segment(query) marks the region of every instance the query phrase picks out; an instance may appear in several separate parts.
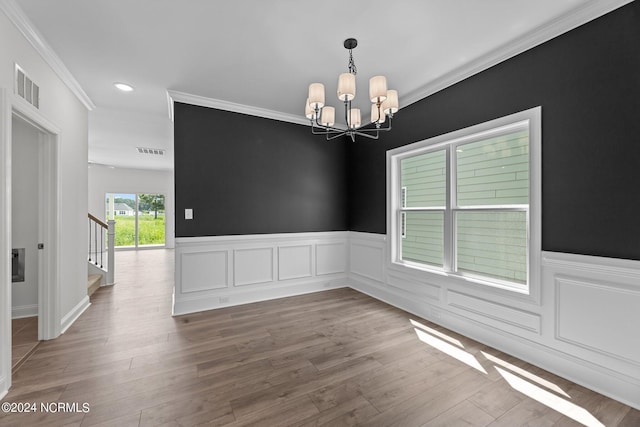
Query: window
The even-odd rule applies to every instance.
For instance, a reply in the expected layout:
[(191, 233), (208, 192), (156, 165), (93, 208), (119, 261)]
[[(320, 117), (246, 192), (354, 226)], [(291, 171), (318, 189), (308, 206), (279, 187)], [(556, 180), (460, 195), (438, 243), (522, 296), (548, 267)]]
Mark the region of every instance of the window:
[(105, 199), (106, 218), (116, 220), (115, 247), (120, 248), (126, 247), (130, 248), (160, 246), (165, 245), (165, 196), (161, 194), (123, 194), (107, 193)]
[(391, 262), (395, 266), (445, 274), (464, 280), (527, 293), (535, 275), (533, 265), (537, 268), (540, 249), (539, 217), (540, 193), (540, 107), (393, 150), (388, 153), (389, 175), (389, 225)]

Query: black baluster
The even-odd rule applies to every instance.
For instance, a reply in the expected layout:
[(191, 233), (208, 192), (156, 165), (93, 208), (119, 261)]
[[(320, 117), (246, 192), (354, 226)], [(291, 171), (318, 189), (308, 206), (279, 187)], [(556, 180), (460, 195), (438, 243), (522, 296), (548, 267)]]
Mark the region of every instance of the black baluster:
[(98, 265), (97, 258), (97, 253), (98, 249), (97, 244), (97, 222), (94, 221), (94, 231), (95, 255), (95, 265)]
[(100, 241), (101, 239), (100, 250), (100, 267), (103, 268), (103, 264), (104, 246), (104, 230), (101, 226)]
[(89, 217), (88, 221), (89, 229), (89, 243), (88, 247), (89, 251), (89, 262), (91, 262), (92, 261), (91, 256), (91, 220)]

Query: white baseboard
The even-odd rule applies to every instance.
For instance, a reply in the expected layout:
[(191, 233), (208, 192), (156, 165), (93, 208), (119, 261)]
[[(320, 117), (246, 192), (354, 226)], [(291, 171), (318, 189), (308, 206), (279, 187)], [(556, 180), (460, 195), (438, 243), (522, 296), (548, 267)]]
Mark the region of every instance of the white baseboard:
[(84, 311), (88, 309), (91, 304), (88, 296), (85, 296), (74, 308), (61, 319), (61, 334), (64, 334), (69, 327), (77, 320)]
[(294, 281), (286, 285), (274, 286), (259, 290), (229, 292), (225, 292), (224, 296), (218, 295), (213, 295), (202, 297), (183, 298), (179, 300), (174, 300), (173, 316), (175, 316), (231, 306), (240, 305), (293, 296), (322, 291), (347, 287), (347, 278), (328, 281), (298, 282)]
[(8, 387), (7, 382), (5, 377), (0, 377), (0, 400), (1, 402), (8, 393)]
[(32, 305), (16, 306), (12, 307), (12, 319), (16, 319), (29, 317), (33, 317), (38, 315), (38, 304), (30, 304)]

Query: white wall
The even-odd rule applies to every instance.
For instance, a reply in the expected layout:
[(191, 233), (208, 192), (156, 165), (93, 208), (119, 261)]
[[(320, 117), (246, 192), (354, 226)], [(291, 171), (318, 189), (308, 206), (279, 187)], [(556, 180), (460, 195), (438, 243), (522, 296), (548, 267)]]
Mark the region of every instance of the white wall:
[[(14, 67), (17, 62), (28, 76), (40, 87), (40, 109), (34, 112), (58, 129), (58, 180), (59, 238), (57, 247), (58, 257), (57, 276), (60, 287), (58, 301), (60, 324), (55, 326), (57, 331), (62, 329), (63, 318), (68, 323), (88, 305), (86, 285), (87, 280), (86, 251), (87, 234), (86, 217), (88, 209), (87, 188), (88, 109), (45, 61), (3, 11), (11, 9), (11, 3), (0, 2), (0, 88), (5, 90), (6, 95), (0, 112), (3, 116), (0, 122), (0, 143), (3, 147), (0, 151), (2, 194), (0, 198), (0, 214), (4, 221), (0, 235), (0, 249), (4, 253), (10, 249), (11, 195), (10, 169), (20, 165), (12, 165), (10, 142), (11, 106), (21, 102), (14, 93)], [(6, 313), (11, 304), (6, 304), (9, 291), (0, 300), (0, 315), (2, 347), (9, 346), (10, 338), (10, 326), (3, 320), (10, 318), (10, 313)], [(10, 383), (10, 361), (4, 360), (7, 353), (3, 353), (0, 374), (0, 396)], [(3, 261), (0, 289), (10, 288), (10, 272)], [(33, 108), (26, 104), (25, 109)]]
[(12, 190), (12, 248), (25, 248), (25, 281), (12, 283), (12, 318), (36, 316), (38, 312), (38, 250), (39, 194), (39, 132), (33, 127), (18, 119), (12, 119), (12, 126)]
[(462, 284), (446, 276), (418, 271), (402, 271), (390, 267), (388, 239), (385, 235), (351, 232), (349, 242), (350, 271), (349, 284), (353, 288), (541, 367), (601, 393), (640, 409), (640, 342), (638, 328), (640, 319), (640, 262), (559, 253), (543, 252), (539, 289), (541, 298), (529, 298), (478, 284)]
[(89, 185), (88, 189), (89, 201), (89, 212), (98, 218), (105, 219), (105, 193), (142, 193), (165, 194), (166, 247), (173, 248), (175, 244), (175, 237), (174, 226), (175, 222), (174, 211), (174, 195), (173, 172), (168, 171), (121, 168), (113, 168), (96, 164), (90, 164), (88, 170)]

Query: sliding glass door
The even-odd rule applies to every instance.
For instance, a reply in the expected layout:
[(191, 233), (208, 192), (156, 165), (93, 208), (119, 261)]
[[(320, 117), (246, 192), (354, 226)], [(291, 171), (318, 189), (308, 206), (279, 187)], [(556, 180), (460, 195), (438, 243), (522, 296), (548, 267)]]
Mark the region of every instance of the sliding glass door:
[(131, 248), (161, 246), (165, 246), (165, 196), (161, 194), (153, 194), (141, 193), (135, 194), (113, 193), (106, 193), (106, 219), (115, 219), (116, 225), (115, 248)]

